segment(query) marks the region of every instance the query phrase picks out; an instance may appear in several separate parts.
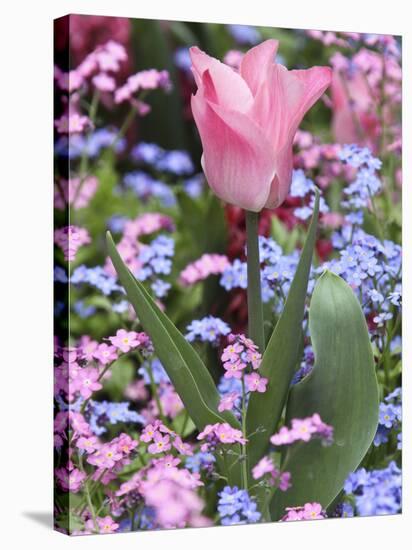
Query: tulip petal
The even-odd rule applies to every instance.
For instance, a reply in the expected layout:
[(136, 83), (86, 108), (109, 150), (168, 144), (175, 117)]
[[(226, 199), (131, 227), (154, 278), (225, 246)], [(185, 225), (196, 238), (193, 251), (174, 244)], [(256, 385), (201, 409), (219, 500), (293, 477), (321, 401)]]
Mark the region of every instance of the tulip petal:
[(200, 135), (203, 147), (202, 165), (209, 184), (217, 196), (225, 201), (251, 211), (260, 211), (266, 202), (270, 191), (270, 186), (274, 176), (275, 166), (274, 150), (269, 144), (260, 128), (244, 114), (230, 110), (206, 100), (199, 89), (197, 94), (192, 97), (192, 110)]
[(242, 77), (248, 85), (254, 97), (255, 96), (260, 87), (267, 79), (267, 75), (269, 68), (275, 63), (275, 57), (278, 47), (278, 41), (273, 39), (269, 39), (250, 49), (244, 56), (241, 62), (240, 69), (240, 73)]
[(276, 155), (276, 174), (272, 182), (269, 196), (265, 206), (269, 208), (274, 208), (283, 202), (289, 191), (293, 164), (292, 153), (293, 138), (300, 123), (307, 111), (325, 91), (331, 81), (331, 70), (326, 67), (315, 67), (309, 70), (297, 71), (288, 71), (284, 66), (274, 64), (268, 72), (266, 81), (259, 89), (255, 97), (255, 101), (250, 114), (251, 118), (261, 127), (274, 150)]
[(293, 168), (293, 161), (292, 142), (290, 142), (280, 151), (276, 155), (275, 168), (276, 166), (276, 173), (272, 181), (269, 195), (264, 207), (272, 209), (283, 203), (289, 192)]
[(191, 47), (190, 52), (194, 76), (199, 89), (204, 85), (204, 76), (208, 73), (214, 88), (217, 98), (212, 99), (224, 107), (245, 113), (249, 111), (253, 102), (253, 96), (248, 86), (241, 76), (230, 67), (203, 52), (198, 47)]
[(268, 73), (266, 81), (259, 89), (250, 115), (264, 130), (269, 140), (277, 150), (282, 149), (287, 141), (291, 141), (303, 117), (309, 109), (325, 91), (331, 80), (331, 70), (327, 67), (314, 67), (308, 70), (289, 71), (281, 65), (273, 64)]
[(296, 103), (293, 107), (295, 112), (294, 115), (292, 125), (294, 127), (293, 134), (295, 133), (299, 124), (306, 113), (323, 94), (330, 84), (332, 77), (332, 69), (329, 67), (322, 67), (317, 66), (304, 70), (293, 70), (289, 72), (290, 77), (297, 79), (301, 84), (302, 88), (299, 96), (295, 98)]

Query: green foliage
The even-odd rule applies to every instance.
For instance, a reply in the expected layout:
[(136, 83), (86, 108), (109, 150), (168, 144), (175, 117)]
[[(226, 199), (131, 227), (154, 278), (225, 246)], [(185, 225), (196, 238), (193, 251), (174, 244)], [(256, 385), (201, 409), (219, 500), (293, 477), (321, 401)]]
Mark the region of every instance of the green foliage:
[(239, 427), (239, 423), (230, 412), (218, 413), (217, 408), (219, 401), (219, 395), (212, 379), (207, 369), (194, 349), (163, 312), (159, 309), (140, 282), (136, 280), (124, 264), (109, 233), (107, 237), (108, 251), (121, 282), (141, 322), (143, 327), (152, 339), (155, 351), (171, 379), (174, 386), (196, 426), (200, 431), (206, 424), (229, 421), (233, 426)]
[(292, 230), (289, 230), (282, 221), (280, 221), (278, 217), (274, 216), (270, 219), (271, 227), (271, 236), (282, 248), (285, 254), (289, 254), (292, 253), (299, 241), (300, 235), (299, 227), (295, 226)]
[(124, 396), (124, 392), (129, 383), (131, 383), (135, 377), (136, 365), (133, 364), (130, 356), (126, 355), (124, 356), (120, 356), (110, 370), (112, 376), (104, 383), (104, 391), (109, 393), (113, 401), (121, 401)]
[(359, 303), (351, 288), (337, 275), (327, 271), (318, 280), (312, 297), (309, 316), (310, 333), (315, 354), (315, 366), (311, 374), (291, 389), (286, 412), (286, 423), (293, 418), (300, 418), (319, 413), (323, 421), (334, 427), (334, 442), (329, 446), (324, 446), (317, 440), (291, 446), (283, 454), (282, 469), (292, 472), (292, 487), (285, 493), (277, 492), (271, 507), (275, 520), (281, 517), (286, 507), (316, 501), (327, 507), (339, 493), (348, 474), (357, 468), (368, 450), (375, 435), (378, 421), (378, 390), (373, 357), (367, 326)]
[(283, 312), (276, 325), (263, 356), (260, 368), (260, 373), (269, 380), (266, 393), (260, 393), (256, 392), (251, 395), (247, 411), (246, 422), (247, 434), (251, 434), (248, 449), (248, 455), (250, 468), (265, 454), (269, 443), (269, 438), (274, 432), (280, 420), (292, 379), (300, 357), (301, 348), (299, 344), (300, 335), (302, 331), (302, 323), (307, 292), (307, 287), (315, 241), (319, 206), (319, 195), (317, 191), (315, 206), (312, 220), (294, 279), (291, 286)]

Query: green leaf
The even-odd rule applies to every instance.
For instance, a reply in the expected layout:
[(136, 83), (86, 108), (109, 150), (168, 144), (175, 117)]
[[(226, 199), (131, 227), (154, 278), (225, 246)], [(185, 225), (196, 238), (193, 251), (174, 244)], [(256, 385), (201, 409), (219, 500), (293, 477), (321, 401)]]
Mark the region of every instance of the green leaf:
[(317, 190), (314, 210), (306, 241), (302, 251), (299, 263), (281, 316), (276, 325), (263, 356), (259, 372), (263, 376), (269, 379), (266, 393), (252, 393), (249, 402), (246, 419), (247, 434), (251, 434), (248, 449), (249, 466), (253, 467), (266, 452), (270, 437), (275, 431), (278, 424), (286, 401), (287, 395), (301, 352), (300, 344), (307, 287), (316, 235), (319, 205), (319, 194)]
[(290, 254), (295, 249), (299, 239), (300, 233), (299, 229), (296, 225), (292, 230), (288, 230), (287, 226), (276, 217), (275, 216), (271, 218), (271, 227), (270, 234), (273, 239), (281, 246), (285, 254)]
[(121, 401), (124, 396), (125, 388), (132, 382), (135, 375), (136, 367), (128, 355), (124, 354), (119, 357), (110, 369), (111, 377), (105, 381), (104, 387), (104, 391), (109, 393), (113, 401)]
[(136, 280), (122, 260), (115, 246), (109, 231), (107, 237), (108, 251), (119, 278), (135, 311), (144, 329), (151, 337), (156, 353), (161, 361), (195, 425), (200, 431), (207, 424), (219, 422), (228, 422), (239, 429), (239, 423), (232, 413), (226, 411), (220, 414), (217, 410), (220, 398), (212, 378), (207, 369), (194, 349), (164, 313), (158, 307), (140, 282)]
[(286, 417), (287, 424), (293, 418), (303, 418), (318, 412), (323, 421), (334, 427), (334, 443), (323, 447), (319, 440), (295, 445), (285, 450), (281, 468), (292, 473), (292, 487), (284, 493), (277, 492), (272, 503), (272, 512), (276, 520), (283, 515), (285, 507), (302, 505), (307, 502), (319, 501), (325, 509), (339, 493), (348, 474), (358, 467), (372, 442), (377, 429), (379, 404), (377, 382), (372, 350), (365, 318), (358, 300), (348, 284), (335, 274), (325, 271), (316, 284), (310, 305), (309, 322), (312, 344), (315, 355), (315, 367), (310, 375), (291, 389), (287, 406)]
[(173, 420), (172, 424), (173, 430), (180, 434), (184, 438), (190, 436), (194, 432), (196, 428), (193, 422), (190, 417), (187, 417), (187, 413), (184, 410), (178, 414)]

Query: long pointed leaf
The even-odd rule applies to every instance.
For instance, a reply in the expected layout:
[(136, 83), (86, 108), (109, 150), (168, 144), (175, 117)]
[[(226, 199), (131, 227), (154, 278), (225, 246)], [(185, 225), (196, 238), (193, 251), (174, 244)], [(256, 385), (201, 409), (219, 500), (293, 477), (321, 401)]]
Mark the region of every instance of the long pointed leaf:
[(336, 275), (327, 270), (317, 282), (311, 301), (309, 316), (311, 337), (315, 355), (315, 367), (310, 375), (292, 388), (287, 405), (286, 421), (319, 413), (323, 421), (334, 427), (334, 443), (323, 447), (319, 441), (297, 444), (285, 451), (282, 467), (292, 475), (292, 487), (284, 493), (277, 492), (272, 503), (272, 510), (275, 520), (282, 516), (286, 507), (302, 505), (307, 502), (319, 501), (325, 509), (341, 490), (348, 474), (356, 469), (372, 443), (378, 425), (378, 388), (372, 351), (367, 326), (360, 304), (349, 285)]
[(286, 401), (287, 395), (301, 352), (300, 341), (308, 281), (315, 242), (319, 207), (319, 194), (316, 190), (316, 199), (312, 219), (296, 272), (281, 316), (276, 325), (263, 356), (260, 368), (260, 373), (269, 380), (267, 391), (263, 393), (253, 393), (250, 398), (246, 418), (247, 433), (252, 435), (247, 449), (250, 468), (265, 454), (269, 443), (269, 438), (274, 432), (278, 424)]
[(239, 424), (236, 418), (229, 412), (221, 413), (217, 411), (219, 400), (219, 395), (212, 378), (207, 369), (194, 349), (164, 313), (158, 307), (140, 282), (136, 280), (122, 260), (109, 232), (107, 238), (108, 251), (120, 280), (146, 332), (150, 335), (157, 354), (195, 425), (200, 430), (207, 424), (219, 422), (227, 422), (238, 428)]

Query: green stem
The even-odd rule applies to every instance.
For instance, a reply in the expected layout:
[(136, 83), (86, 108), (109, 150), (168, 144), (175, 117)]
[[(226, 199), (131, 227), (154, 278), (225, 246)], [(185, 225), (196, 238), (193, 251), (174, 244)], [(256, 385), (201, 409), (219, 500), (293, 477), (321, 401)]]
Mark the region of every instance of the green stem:
[[(246, 490), (248, 490), (248, 474), (247, 453), (247, 449), (246, 445), (242, 445), (241, 448), (244, 455), (242, 462), (243, 487)], [(246, 440), (246, 395), (244, 378), (242, 376), (242, 428), (243, 436)]]
[[(95, 531), (98, 532), (98, 527), (96, 518), (96, 514), (91, 498), (89, 486), (89, 479), (86, 479), (84, 484), (84, 488), (86, 499), (87, 505), (91, 514)], [(82, 455), (79, 455), (79, 469), (84, 473), (85, 473), (83, 465), (83, 459)]]
[(87, 503), (90, 513), (91, 513), (95, 531), (98, 532), (98, 527), (96, 518), (96, 514), (92, 502), (90, 493), (89, 491), (88, 482), (89, 481), (85, 482), (85, 491)]
[(274, 491), (272, 490), (267, 490), (266, 493), (266, 497), (263, 502), (262, 509), (262, 515), (265, 522), (271, 522), (270, 505), (272, 499), (274, 495)]
[[(89, 493), (91, 498), (93, 496), (97, 489), (101, 480), (106, 472), (106, 469), (103, 469), (101, 473), (94, 483)], [(82, 499), (73, 512), (81, 517), (84, 512), (87, 505), (87, 501), (85, 505), (84, 502), (84, 498), (82, 498)], [(90, 474), (87, 479), (88, 483), (90, 479)]]
[(135, 117), (137, 113), (137, 110), (135, 106), (132, 106), (127, 115), (120, 129), (112, 143), (111, 142), (110, 148), (113, 152), (114, 151), (116, 146), (120, 140), (124, 137)]
[(260, 264), (259, 255), (258, 230), (258, 213), (246, 211), (246, 225), (247, 247), (247, 266), (248, 286), (247, 291), (248, 313), (248, 335), (254, 342), (258, 346), (260, 353), (264, 354), (265, 345), (263, 316), (263, 312), (261, 294)]

